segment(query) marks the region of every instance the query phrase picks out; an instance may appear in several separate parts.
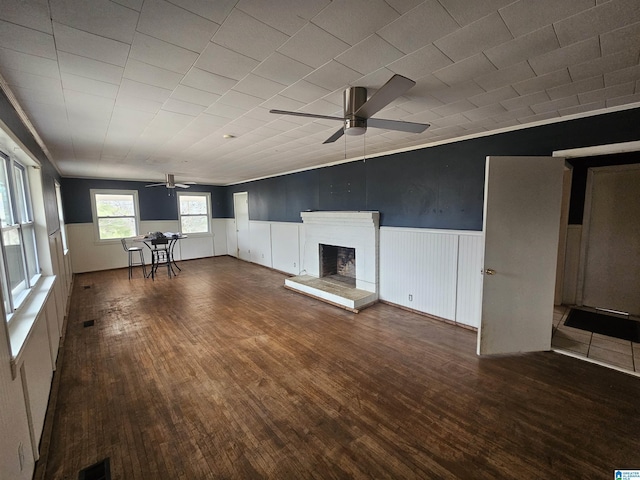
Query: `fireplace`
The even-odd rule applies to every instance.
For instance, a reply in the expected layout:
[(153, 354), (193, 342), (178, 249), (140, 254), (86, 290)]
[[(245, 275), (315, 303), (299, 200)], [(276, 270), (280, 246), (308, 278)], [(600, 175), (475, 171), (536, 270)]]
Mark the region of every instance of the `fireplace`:
[(373, 211), (307, 211), (300, 213), (303, 221), (301, 243), (301, 266), (302, 274), (285, 280), (286, 287), (356, 312), (361, 309), (378, 301), (379, 276), (378, 271), (379, 241), (379, 212)]
[(323, 244), (319, 244), (319, 270), (321, 278), (328, 277), (336, 281), (355, 287), (356, 285), (356, 252), (355, 248)]

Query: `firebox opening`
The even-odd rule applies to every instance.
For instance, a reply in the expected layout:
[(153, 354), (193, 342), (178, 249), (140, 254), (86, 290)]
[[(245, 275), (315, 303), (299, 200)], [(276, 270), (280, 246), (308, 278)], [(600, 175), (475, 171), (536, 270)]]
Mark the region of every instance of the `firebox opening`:
[(331, 245), (319, 244), (320, 277), (325, 277), (348, 285), (354, 287), (356, 286), (356, 263), (355, 248)]

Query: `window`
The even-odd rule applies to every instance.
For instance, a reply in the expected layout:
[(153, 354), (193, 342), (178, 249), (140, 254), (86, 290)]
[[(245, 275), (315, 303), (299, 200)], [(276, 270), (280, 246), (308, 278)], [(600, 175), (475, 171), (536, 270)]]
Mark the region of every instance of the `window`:
[(34, 221), (27, 174), (25, 166), (0, 152), (0, 222), (2, 231), (1, 268), (5, 312), (9, 318), (14, 310), (20, 305), (40, 276), (40, 269), (37, 252)]
[(181, 233), (186, 234), (209, 233), (209, 224), (210, 212), (209, 208), (210, 202), (210, 194), (207, 192), (192, 193), (178, 192), (178, 199), (180, 223)]
[(121, 190), (95, 190), (91, 189), (91, 194), (94, 224), (96, 228), (98, 240), (110, 240), (136, 236), (138, 233), (139, 215), (137, 191)]
[(62, 244), (63, 250), (66, 252), (68, 248), (66, 234), (66, 229), (64, 219), (62, 201), (61, 191), (61, 187), (59, 183), (55, 181), (55, 188), (56, 198), (58, 213), (60, 228)]

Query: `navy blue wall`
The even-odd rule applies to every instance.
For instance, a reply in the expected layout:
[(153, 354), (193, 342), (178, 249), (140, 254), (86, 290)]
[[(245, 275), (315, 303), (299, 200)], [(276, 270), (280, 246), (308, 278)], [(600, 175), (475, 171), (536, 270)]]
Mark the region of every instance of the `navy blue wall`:
[(551, 155), (552, 151), (587, 146), (640, 140), (640, 108), (552, 124), (391, 155), (231, 186), (227, 190), (227, 205), (229, 209), (223, 216), (233, 217), (233, 192), (249, 191), (249, 215), (252, 220), (301, 222), (300, 212), (306, 210), (376, 210), (381, 212), (381, 225), (391, 226), (470, 230), (482, 230), (482, 218), (485, 158), (489, 155)]
[(29, 131), (22, 122), (17, 113), (2, 90), (0, 90), (0, 119), (23, 144), (40, 162), (43, 188), (43, 194), (45, 205), (45, 212), (49, 235), (59, 229), (59, 218), (55, 190), (55, 180), (60, 181), (60, 177), (55, 169)]
[[(90, 189), (107, 189), (138, 190), (138, 196), (141, 220), (178, 220), (177, 202), (175, 192), (169, 196), (169, 190), (161, 186), (149, 188), (144, 187), (151, 182), (119, 181), (91, 179), (63, 178), (61, 184), (63, 208), (66, 223), (92, 223), (92, 218)], [(229, 208), (226, 204), (227, 198), (225, 194), (225, 187), (202, 185), (192, 185), (188, 192), (211, 192), (212, 214), (213, 218), (224, 217)]]

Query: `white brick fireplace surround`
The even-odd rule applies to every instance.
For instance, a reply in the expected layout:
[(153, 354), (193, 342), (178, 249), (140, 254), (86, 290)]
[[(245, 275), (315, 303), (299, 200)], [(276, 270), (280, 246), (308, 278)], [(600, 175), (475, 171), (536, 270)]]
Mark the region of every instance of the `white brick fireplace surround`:
[[(373, 211), (310, 211), (301, 213), (303, 228), (302, 266), (306, 274), (286, 279), (285, 286), (292, 289), (327, 301), (351, 310), (356, 311), (377, 301), (379, 294), (379, 272), (378, 268), (379, 252), (379, 212)], [(352, 288), (319, 278), (320, 272), (320, 244), (355, 248), (356, 286)]]

